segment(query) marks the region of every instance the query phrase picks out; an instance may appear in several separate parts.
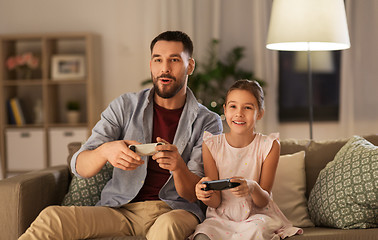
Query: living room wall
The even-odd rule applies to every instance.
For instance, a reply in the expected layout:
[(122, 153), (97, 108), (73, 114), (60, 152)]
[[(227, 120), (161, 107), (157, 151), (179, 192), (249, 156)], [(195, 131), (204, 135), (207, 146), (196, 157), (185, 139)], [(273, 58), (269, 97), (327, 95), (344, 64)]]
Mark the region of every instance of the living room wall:
[[(308, 138), (308, 123), (280, 124), (277, 119), (277, 77), (274, 73), (269, 75), (264, 65), (275, 65), (276, 55), (265, 49), (264, 34), (266, 30), (269, 17), (271, 1), (249, 0), (237, 0), (233, 1), (223, 0), (137, 0), (79, 0), (54, 1), (48, 0), (20, 0), (10, 1), (0, 0), (0, 34), (21, 33), (68, 32), (95, 32), (102, 36), (102, 69), (103, 109), (107, 106), (111, 100), (123, 93), (142, 89), (140, 82), (149, 77), (149, 43), (154, 36), (163, 31), (171, 29), (183, 30), (191, 36), (195, 44), (195, 57), (198, 62), (205, 61), (207, 54), (207, 47), (211, 38), (220, 38), (219, 54), (222, 58), (233, 46), (240, 45), (246, 47), (245, 56), (240, 66), (255, 72), (258, 77), (268, 81), (267, 98), (267, 112), (258, 130), (265, 133), (279, 131), (282, 138)], [(342, 81), (343, 95), (341, 104), (345, 106), (342, 114), (342, 120), (337, 122), (314, 123), (314, 138), (321, 139), (347, 137), (353, 134), (363, 134), (378, 133), (378, 109), (376, 105), (378, 84), (372, 77), (378, 75), (377, 68), (366, 64), (365, 57), (360, 57), (360, 62), (346, 61), (342, 64), (350, 64), (355, 70), (364, 69), (363, 75), (352, 74), (353, 79), (348, 82)], [(369, 29), (369, 31), (359, 30), (358, 34), (366, 34), (364, 38), (351, 32), (352, 49), (345, 51), (345, 54), (357, 54), (356, 42), (368, 39), (372, 42), (378, 42), (370, 32), (378, 30)], [(363, 18), (367, 18), (378, 10), (378, 5), (364, 6), (353, 3), (360, 12), (373, 8)], [(348, 27), (353, 30), (359, 24), (354, 17)], [(363, 51), (363, 54), (378, 56), (376, 51)], [(365, 78), (363, 87), (352, 83)], [(371, 16), (376, 22), (365, 26), (376, 26), (378, 19)], [(265, 55), (269, 57), (262, 59), (257, 58)], [(348, 76), (352, 73), (345, 72)]]

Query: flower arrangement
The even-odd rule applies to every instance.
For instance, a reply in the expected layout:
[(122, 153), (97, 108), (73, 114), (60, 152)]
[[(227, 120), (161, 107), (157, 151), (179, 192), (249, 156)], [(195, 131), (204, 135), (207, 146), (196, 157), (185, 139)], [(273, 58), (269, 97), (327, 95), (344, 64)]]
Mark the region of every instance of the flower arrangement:
[(12, 71), (13, 70), (19, 71), (21, 75), (21, 78), (31, 78), (32, 70), (37, 69), (39, 66), (39, 58), (36, 56), (31, 52), (27, 52), (22, 54), (14, 56), (9, 57), (6, 62), (6, 66), (8, 70)]

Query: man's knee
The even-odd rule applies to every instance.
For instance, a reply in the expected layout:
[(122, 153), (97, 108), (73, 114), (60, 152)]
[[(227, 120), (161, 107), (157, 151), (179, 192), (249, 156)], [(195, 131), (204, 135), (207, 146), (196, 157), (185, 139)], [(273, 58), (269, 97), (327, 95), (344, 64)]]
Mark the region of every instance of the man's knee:
[(44, 209), (41, 212), (38, 217), (40, 221), (41, 221), (52, 224), (60, 223), (63, 221), (61, 220), (67, 219), (70, 221), (72, 221), (73, 217), (72, 211), (71, 211), (70, 207), (64, 206), (49, 206)]
[(164, 226), (174, 226), (178, 224), (178, 222), (176, 220), (174, 215), (170, 213), (168, 214), (166, 213), (158, 217), (155, 222), (154, 225)]
[(35, 220), (27, 230), (19, 239), (62, 239), (63, 235), (60, 226), (62, 226), (60, 216), (62, 209), (60, 206), (49, 206), (42, 210), (38, 216)]
[(173, 210), (159, 216), (153, 225), (150, 229), (147, 235), (147, 239), (184, 239), (190, 235), (194, 230), (198, 222), (197, 218), (191, 213), (184, 210)]

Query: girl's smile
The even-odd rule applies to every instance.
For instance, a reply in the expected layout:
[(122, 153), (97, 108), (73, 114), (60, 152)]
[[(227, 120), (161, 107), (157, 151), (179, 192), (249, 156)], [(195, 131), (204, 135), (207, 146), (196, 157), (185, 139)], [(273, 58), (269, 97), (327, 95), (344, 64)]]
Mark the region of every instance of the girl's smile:
[(231, 121), (234, 123), (238, 125), (244, 125), (245, 123), (246, 122), (235, 121)]
[(237, 132), (239, 133), (243, 133), (251, 131), (253, 132), (255, 125), (256, 121), (260, 118), (260, 113), (257, 102), (255, 96), (248, 91), (244, 90), (235, 89), (230, 92), (227, 97), (227, 101), (224, 107), (225, 117), (226, 115), (226, 120), (230, 127), (237, 127), (239, 130), (241, 126), (244, 132)]
[(262, 117), (263, 111), (260, 111), (257, 101), (254, 95), (250, 92), (246, 90), (234, 89), (228, 95), (224, 107), (224, 111), (227, 123), (229, 126), (231, 131), (226, 135), (227, 139), (232, 141), (235, 144), (234, 147), (241, 147), (246, 146), (253, 140), (254, 136), (254, 131), (257, 120), (258, 120)]

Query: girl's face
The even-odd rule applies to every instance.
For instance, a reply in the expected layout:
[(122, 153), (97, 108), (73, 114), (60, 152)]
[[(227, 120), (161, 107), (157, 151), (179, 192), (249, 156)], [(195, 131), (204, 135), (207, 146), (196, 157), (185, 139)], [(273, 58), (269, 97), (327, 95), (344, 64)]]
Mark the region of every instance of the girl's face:
[(259, 110), (257, 101), (254, 95), (246, 90), (242, 90), (237, 89), (230, 91), (226, 99), (226, 103), (224, 106), (224, 111), (227, 123), (232, 131), (240, 134), (253, 132), (255, 127), (256, 121), (262, 118), (263, 112)]

